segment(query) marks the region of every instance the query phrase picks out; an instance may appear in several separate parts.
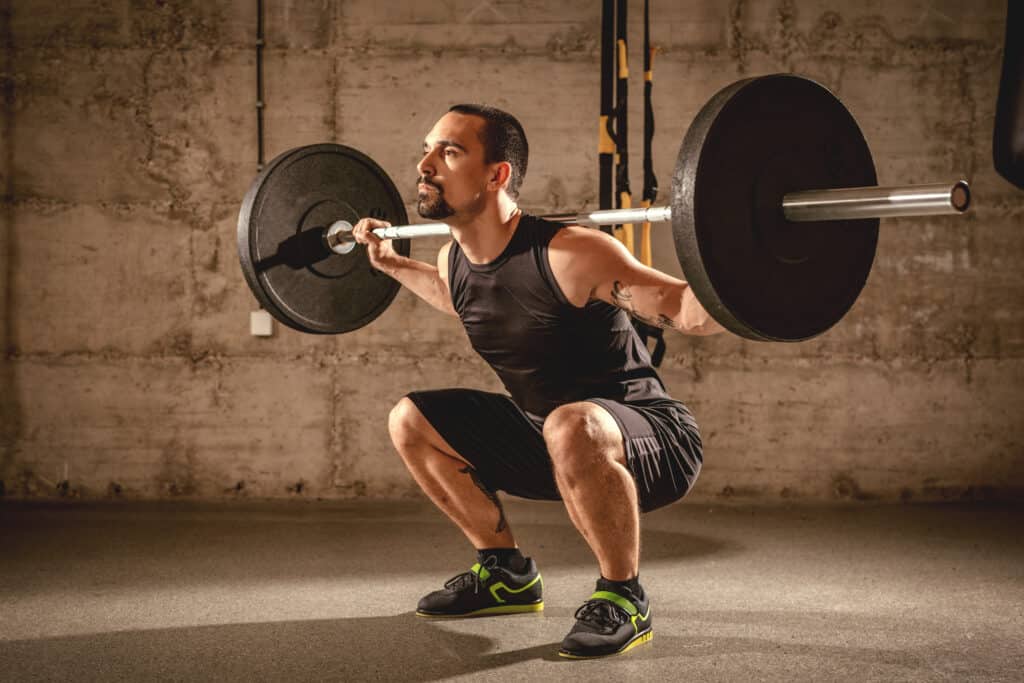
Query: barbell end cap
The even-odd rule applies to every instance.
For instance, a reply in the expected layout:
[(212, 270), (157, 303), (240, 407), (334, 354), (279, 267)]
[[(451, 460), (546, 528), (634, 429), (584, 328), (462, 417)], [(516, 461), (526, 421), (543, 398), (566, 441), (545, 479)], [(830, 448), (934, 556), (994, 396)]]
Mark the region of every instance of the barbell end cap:
[(356, 243), (352, 235), (353, 227), (348, 221), (340, 220), (331, 224), (324, 233), (323, 239), (327, 248), (334, 253), (342, 255), (350, 253), (355, 247)]
[(967, 180), (961, 179), (955, 183), (952, 189), (950, 199), (952, 207), (961, 214), (967, 211), (971, 202), (971, 194), (969, 184)]

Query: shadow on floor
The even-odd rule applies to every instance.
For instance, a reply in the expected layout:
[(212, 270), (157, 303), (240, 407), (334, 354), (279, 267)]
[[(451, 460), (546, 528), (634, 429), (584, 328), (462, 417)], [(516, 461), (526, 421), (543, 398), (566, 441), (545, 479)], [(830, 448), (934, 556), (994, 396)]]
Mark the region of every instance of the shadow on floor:
[(499, 644), (490, 638), (447, 630), (435, 622), (407, 613), (394, 616), (252, 624), (236, 624), (119, 632), (0, 642), (0, 662), (5, 680), (166, 680), (249, 679), (272, 680), (375, 680), (430, 681), (536, 660), (567, 661), (557, 656), (557, 641), (514, 651), (492, 652)]
[[(423, 682), (487, 672), (506, 667), (530, 678), (591, 679), (601, 666), (602, 675), (671, 679), (684, 667), (691, 672), (779, 677), (787, 672), (796, 678), (858, 678), (858, 674), (917, 678), (923, 672), (965, 680), (1013, 671), (1014, 642), (1002, 640), (973, 643), (971, 648), (944, 635), (911, 644), (880, 642), (869, 629), (874, 619), (863, 617), (846, 618), (826, 613), (704, 613), (699, 616), (711, 630), (732, 623), (755, 629), (773, 623), (769, 636), (737, 636), (707, 633), (698, 623), (681, 631), (657, 631), (653, 643), (621, 657), (590, 662), (575, 662), (557, 657), (558, 642), (546, 642), (517, 650), (497, 651), (501, 642), (478, 634), (453, 631), (440, 622), (417, 618), (411, 613), (380, 617), (203, 626), (120, 632), (0, 642), (0, 662), (5, 680), (24, 682), (43, 680), (392, 680)], [(532, 633), (541, 641), (547, 625), (532, 615), (508, 619), (509, 628)], [(850, 628), (849, 637), (836, 638), (835, 632)]]
[[(210, 515), (200, 519), (134, 518), (129, 515), (95, 517), (69, 509), (62, 514), (39, 516), (23, 514), (0, 516), (0, 543), (11, 560), (0, 572), (0, 578), (19, 586), (22, 597), (66, 584), (68, 574), (89, 577), (90, 585), (129, 587), (221, 583), (258, 580), (329, 579), (370, 575), (386, 579), (389, 574), (407, 574), (412, 566), (425, 575), (445, 578), (468, 568), (476, 559), (472, 549), (458, 531), (444, 520), (424, 521), (331, 517), (299, 523), (277, 519), (247, 521)], [(580, 534), (568, 524), (525, 523), (515, 528), (523, 551), (537, 559), (542, 571), (594, 565), (594, 557)], [(679, 561), (741, 551), (740, 546), (711, 537), (663, 530), (642, 531), (642, 562)], [(382, 542), (391, 550), (382, 563)]]

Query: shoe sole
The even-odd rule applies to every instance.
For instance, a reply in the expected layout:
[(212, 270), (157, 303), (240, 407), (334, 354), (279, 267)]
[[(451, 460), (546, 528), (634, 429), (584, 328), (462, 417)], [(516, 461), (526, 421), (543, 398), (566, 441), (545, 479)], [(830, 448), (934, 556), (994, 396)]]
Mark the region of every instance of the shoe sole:
[(543, 611), (544, 605), (542, 601), (537, 603), (517, 605), (502, 605), (480, 609), (471, 612), (454, 614), (436, 613), (421, 612), (417, 610), (415, 614), (420, 617), (437, 619), (452, 618), (464, 618), (494, 616), (512, 614), (538, 612)]
[(617, 656), (623, 654), (636, 647), (653, 639), (653, 630), (648, 630), (635, 636), (617, 651), (610, 653), (595, 655), (585, 655), (575, 654), (562, 650), (559, 651), (559, 656), (570, 659), (593, 659)]

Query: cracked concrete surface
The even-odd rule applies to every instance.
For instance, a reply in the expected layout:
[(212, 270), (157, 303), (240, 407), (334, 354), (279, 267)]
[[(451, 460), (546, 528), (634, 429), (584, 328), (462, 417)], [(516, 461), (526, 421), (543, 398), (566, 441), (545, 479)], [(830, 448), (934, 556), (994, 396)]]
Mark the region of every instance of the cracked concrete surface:
[[(235, 260), (235, 223), (239, 202), (255, 172), (255, 2), (6, 1), (0, 2), (2, 228), (0, 232), (0, 479), (5, 497), (76, 495), (87, 498), (414, 498), (419, 494), (387, 442), (386, 412), (406, 391), (456, 384), (498, 391), (496, 378), (473, 354), (460, 327), (403, 290), (389, 310), (369, 327), (341, 337), (311, 337), (278, 328), (270, 340), (248, 336), (248, 312), (255, 307)], [(908, 0), (844, 3), (833, 0), (652, 2), (657, 132), (655, 166), (665, 200), (677, 146), (694, 115), (716, 90), (739, 78), (792, 69), (833, 88), (858, 120), (872, 148), (881, 183), (898, 184), (969, 177), (976, 197), (970, 216), (886, 220), (868, 287), (845, 320), (822, 337), (797, 345), (762, 345), (732, 337), (671, 338), (662, 374), (671, 392), (692, 407), (702, 427), (708, 456), (696, 499), (925, 500), (1016, 498), (1024, 488), (1024, 293), (1021, 195), (992, 170), (990, 143), (1002, 47), (1005, 3)], [(399, 3), (325, 1), (266, 3), (266, 158), (300, 144), (337, 140), (377, 159), (409, 199), (420, 138), (440, 112), (455, 101), (478, 100), (509, 108), (524, 120), (533, 152), (522, 197), (526, 209), (594, 209), (597, 181), (593, 128), (598, 92), (599, 5), (590, 1)], [(670, 231), (655, 231), (655, 266), (679, 275)], [(636, 87), (629, 114), (638, 155), (642, 100)], [(639, 59), (641, 2), (633, 2), (633, 62)], [(430, 261), (441, 241), (416, 241), (412, 255)], [(65, 467), (72, 480), (58, 490)]]

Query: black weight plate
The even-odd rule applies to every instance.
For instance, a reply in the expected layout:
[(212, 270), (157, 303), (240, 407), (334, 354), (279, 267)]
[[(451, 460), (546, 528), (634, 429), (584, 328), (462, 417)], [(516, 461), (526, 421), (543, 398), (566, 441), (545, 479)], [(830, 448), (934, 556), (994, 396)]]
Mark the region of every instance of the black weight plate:
[(878, 219), (793, 223), (784, 220), (781, 205), (783, 195), (793, 191), (877, 185), (877, 178), (869, 148), (855, 120), (840, 101), (823, 86), (800, 76), (781, 74), (739, 81), (721, 90), (700, 111), (683, 140), (673, 177), (672, 220), (677, 252), (683, 272), (703, 306), (722, 325), (736, 334), (755, 340), (800, 341), (820, 334), (838, 322), (855, 302), (870, 273), (878, 238)]
[[(339, 144), (320, 144), (294, 148), (276, 157), (254, 180), (243, 201), (238, 220), (239, 258), (245, 278), (260, 304), (280, 322), (302, 332), (333, 334), (359, 329), (378, 317), (394, 299), (400, 284), (370, 266), (365, 246), (359, 245), (347, 255), (335, 255), (322, 244), (321, 235), (330, 224), (341, 218), (355, 224), (360, 217), (373, 216), (397, 225), (408, 223), (403, 203), (393, 183), (379, 166), (359, 151)], [(402, 255), (409, 255), (409, 240), (396, 240), (393, 245)]]

